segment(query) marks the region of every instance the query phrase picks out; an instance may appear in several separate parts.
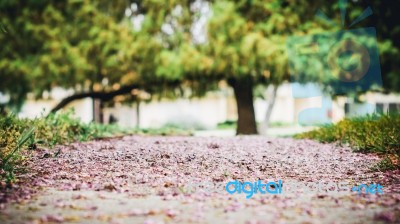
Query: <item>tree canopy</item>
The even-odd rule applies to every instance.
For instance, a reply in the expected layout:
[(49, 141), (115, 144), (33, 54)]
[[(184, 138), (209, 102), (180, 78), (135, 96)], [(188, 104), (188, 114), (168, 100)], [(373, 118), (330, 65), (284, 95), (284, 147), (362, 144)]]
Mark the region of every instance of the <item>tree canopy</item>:
[[(238, 134), (257, 134), (253, 104), (253, 88), (257, 85), (278, 85), (286, 80), (291, 80), (290, 67), (301, 66), (304, 81), (312, 81), (330, 85), (338, 78), (320, 71), (318, 63), (311, 61), (304, 63), (301, 58), (289, 63), (287, 47), (288, 38), (327, 32), (335, 32), (343, 28), (331, 26), (333, 22), (342, 23), (340, 3), (347, 1), (329, 1), (319, 2), (280, 0), (237, 0), (233, 1), (179, 0), (157, 1), (152, 0), (102, 1), (79, 0), (47, 1), (43, 0), (31, 1), (6, 0), (0, 2), (0, 40), (2, 44), (0, 55), (0, 92), (10, 96), (9, 105), (20, 106), (29, 92), (37, 97), (57, 86), (75, 90), (75, 94), (62, 101), (55, 109), (59, 109), (73, 100), (88, 97), (96, 98), (106, 101), (114, 99), (128, 101), (135, 98), (134, 90), (141, 89), (153, 95), (172, 97), (186, 94), (188, 88), (191, 96), (201, 96), (210, 90), (217, 89), (219, 81), (225, 81), (233, 88), (238, 108)], [(399, 3), (371, 1), (361, 2), (349, 1), (344, 22), (353, 21), (362, 14), (366, 6), (371, 6), (375, 13), (370, 19), (360, 22), (360, 27), (370, 24), (377, 27), (378, 43), (382, 65), (382, 73), (385, 89), (398, 91), (400, 87), (398, 75), (399, 34), (400, 26), (394, 22), (397, 16), (394, 10)], [(314, 16), (319, 10), (332, 19), (321, 20)]]

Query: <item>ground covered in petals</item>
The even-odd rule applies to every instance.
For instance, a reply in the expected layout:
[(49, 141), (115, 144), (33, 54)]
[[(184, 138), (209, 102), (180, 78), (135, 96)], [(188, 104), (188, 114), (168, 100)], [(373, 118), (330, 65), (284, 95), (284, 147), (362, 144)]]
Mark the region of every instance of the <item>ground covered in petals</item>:
[[(377, 155), (354, 153), (350, 148), (333, 144), (323, 144), (308, 140), (297, 140), (281, 138), (276, 139), (261, 137), (229, 137), (223, 138), (211, 137), (158, 137), (128, 136), (121, 138), (100, 140), (87, 143), (75, 143), (68, 146), (59, 146), (51, 150), (39, 149), (31, 154), (29, 172), (19, 178), (21, 182), (9, 188), (1, 188), (0, 203), (0, 223), (7, 223), (141, 223), (380, 223), (400, 223), (400, 170), (384, 172), (371, 171), (371, 167), (379, 161)], [(333, 183), (346, 182), (352, 187), (361, 184), (378, 183), (383, 186), (383, 194), (369, 194), (347, 191), (333, 192), (332, 188), (321, 191), (306, 192), (300, 189), (275, 195), (258, 193), (246, 200), (246, 194), (229, 194), (225, 189), (225, 184), (234, 180), (241, 182), (253, 182), (259, 180), (265, 182), (282, 180), (283, 184), (290, 182), (306, 183)]]

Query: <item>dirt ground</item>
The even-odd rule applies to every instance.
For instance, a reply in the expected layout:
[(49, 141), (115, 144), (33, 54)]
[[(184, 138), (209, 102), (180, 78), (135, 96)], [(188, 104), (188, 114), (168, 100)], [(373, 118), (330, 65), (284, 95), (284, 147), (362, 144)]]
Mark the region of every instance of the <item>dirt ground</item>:
[[(322, 144), (307, 140), (294, 140), (289, 138), (243, 137), (158, 137), (128, 136), (121, 138), (100, 140), (87, 143), (75, 143), (68, 146), (60, 146), (50, 150), (42, 149), (34, 152), (31, 156), (28, 172), (19, 178), (22, 182), (9, 189), (3, 189), (0, 196), (0, 223), (400, 223), (400, 171), (374, 172), (369, 168), (380, 160), (376, 155), (355, 153), (347, 147), (334, 144)], [(289, 182), (307, 183), (347, 183), (350, 187), (373, 183), (383, 185), (383, 194), (362, 193), (351, 191), (333, 191), (334, 187), (309, 192), (304, 189), (283, 190), (281, 194), (264, 194), (258, 193), (246, 200), (246, 194), (229, 194), (225, 188), (226, 184), (234, 180), (241, 182), (252, 182), (260, 180), (266, 182), (282, 180), (285, 189)]]

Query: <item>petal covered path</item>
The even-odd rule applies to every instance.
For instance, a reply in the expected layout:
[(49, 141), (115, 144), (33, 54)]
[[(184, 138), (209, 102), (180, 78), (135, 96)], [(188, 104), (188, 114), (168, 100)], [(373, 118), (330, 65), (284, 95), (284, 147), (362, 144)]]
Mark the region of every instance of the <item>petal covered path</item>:
[[(68, 146), (59, 146), (51, 150), (36, 150), (31, 156), (28, 173), (20, 177), (21, 183), (10, 189), (2, 189), (0, 197), (0, 223), (396, 223), (400, 222), (400, 171), (372, 172), (370, 168), (380, 160), (376, 155), (355, 153), (347, 147), (333, 144), (323, 144), (307, 140), (296, 140), (283, 138), (247, 137), (212, 138), (208, 137), (158, 137), (128, 136), (121, 138), (99, 140), (87, 143), (75, 143)], [(383, 188), (383, 194), (368, 194), (349, 191), (341, 191), (335, 192), (321, 191), (306, 192), (301, 189), (275, 195), (257, 193), (247, 200), (245, 194), (228, 194), (224, 187), (228, 181), (253, 182), (259, 180), (265, 182), (282, 180), (284, 187), (287, 182), (310, 183), (348, 183), (351, 187), (366, 184), (379, 183)]]

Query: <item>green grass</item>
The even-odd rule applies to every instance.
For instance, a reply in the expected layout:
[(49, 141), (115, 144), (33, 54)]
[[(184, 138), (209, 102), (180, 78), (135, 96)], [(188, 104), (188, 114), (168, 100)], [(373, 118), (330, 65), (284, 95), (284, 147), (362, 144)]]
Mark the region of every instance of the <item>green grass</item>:
[(21, 150), (33, 150), (40, 146), (51, 148), (58, 144), (64, 144), (75, 141), (84, 141), (92, 139), (99, 134), (98, 130), (90, 124), (84, 124), (72, 116), (72, 112), (53, 114), (46, 118), (36, 119), (22, 119), (12, 114), (0, 117), (0, 175), (1, 185), (12, 183), (15, 179), (15, 174), (21, 172), (25, 167), (24, 165), (27, 158), (25, 158), (26, 153), (22, 153)]
[(296, 135), (295, 138), (308, 139), (314, 139), (325, 143), (333, 142), (348, 143), (356, 152), (371, 153), (377, 153), (385, 158), (374, 168), (380, 168), (385, 170), (396, 169), (400, 168), (399, 160), (400, 154), (400, 115), (386, 115), (376, 114), (368, 116), (342, 120), (336, 124), (328, 125), (312, 131)]
[(192, 131), (183, 128), (172, 126), (167, 125), (160, 128), (123, 128), (115, 124), (103, 125), (105, 124), (91, 124), (93, 129), (96, 130), (93, 136), (95, 138), (102, 138), (122, 136), (131, 135), (149, 135), (174, 136), (178, 135), (187, 136), (193, 135)]
[[(231, 120), (227, 120), (227, 121), (220, 123), (217, 124), (217, 129), (219, 130), (236, 129), (237, 125), (237, 121)], [(277, 121), (275, 122), (270, 122), (269, 127), (272, 128), (281, 128), (294, 126), (294, 124), (292, 123)], [(258, 126), (262, 125), (260, 124), (262, 123), (257, 123)]]
[(237, 125), (237, 122), (233, 120), (227, 120), (227, 121), (220, 123), (217, 124), (217, 129), (222, 130), (232, 129), (236, 129)]
[(34, 150), (39, 147), (43, 147), (52, 148), (57, 145), (80, 141), (86, 141), (99, 138), (120, 136), (133, 134), (146, 135), (190, 135), (190, 132), (172, 127), (167, 127), (159, 129), (136, 129), (122, 128), (117, 125), (107, 125), (92, 123), (87, 124), (82, 122), (73, 116), (73, 111), (68, 112), (53, 114), (45, 118), (29, 119), (22, 119), (12, 114), (7, 116), (0, 116), (0, 186), (4, 186), (16, 181), (16, 174), (22, 172), (25, 168), (26, 156), (26, 150)]
[(393, 155), (386, 155), (388, 156), (384, 156), (384, 158), (376, 164), (371, 167), (372, 170), (375, 171), (380, 171), (395, 170), (400, 168), (399, 161), (399, 156)]

